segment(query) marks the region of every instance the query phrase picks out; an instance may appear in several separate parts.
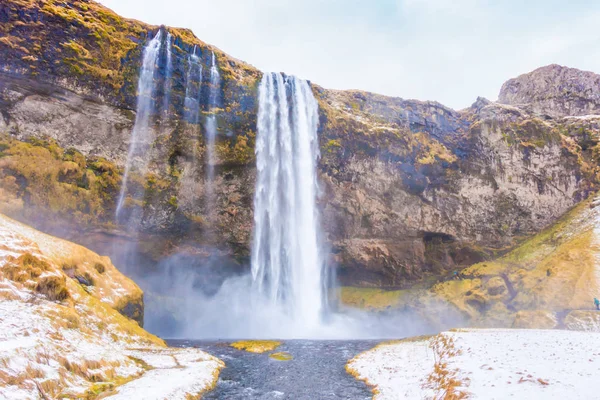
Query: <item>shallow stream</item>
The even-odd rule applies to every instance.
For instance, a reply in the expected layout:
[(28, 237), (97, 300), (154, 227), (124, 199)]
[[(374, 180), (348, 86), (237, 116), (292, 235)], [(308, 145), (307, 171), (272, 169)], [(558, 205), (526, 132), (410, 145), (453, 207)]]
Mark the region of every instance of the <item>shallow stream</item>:
[(318, 400), (337, 399), (369, 400), (373, 397), (366, 384), (353, 378), (345, 370), (345, 363), (356, 355), (375, 346), (378, 341), (324, 341), (296, 340), (286, 341), (273, 352), (289, 352), (294, 358), (289, 361), (279, 361), (269, 357), (270, 353), (256, 354), (235, 349), (229, 346), (229, 342), (170, 340), (168, 344), (175, 347), (198, 347), (219, 358), (227, 364), (221, 372), (216, 388), (203, 396), (203, 399), (271, 399)]

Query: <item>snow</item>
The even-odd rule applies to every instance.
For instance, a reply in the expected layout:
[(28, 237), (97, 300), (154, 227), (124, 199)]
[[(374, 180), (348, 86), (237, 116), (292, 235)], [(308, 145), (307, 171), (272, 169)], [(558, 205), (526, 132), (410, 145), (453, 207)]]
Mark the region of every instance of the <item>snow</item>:
[[(395, 344), (383, 344), (370, 351), (363, 353), (349, 363), (350, 368), (358, 373), (361, 379), (366, 379), (368, 383), (375, 385), (383, 397), (376, 398), (415, 399), (433, 395), (433, 391), (421, 389), (435, 362), (433, 351), (429, 346), (427, 341), (419, 341), (417, 342), (406, 342), (401, 345)], [(393, 394), (394, 397), (385, 397), (384, 394)]]
[[(150, 347), (131, 350), (108, 335), (99, 337), (85, 333), (78, 329), (66, 329), (54, 326), (52, 320), (44, 315), (57, 305), (37, 299), (33, 302), (0, 300), (0, 375), (4, 373), (14, 378), (26, 375), (27, 368), (39, 371), (44, 375), (39, 380), (27, 378), (19, 384), (0, 387), (0, 399), (40, 399), (36, 383), (50, 379), (65, 382), (65, 392), (77, 396), (85, 392), (90, 386), (90, 382), (64, 368), (65, 360), (73, 364), (82, 365), (86, 362), (97, 362), (99, 368), (89, 368), (87, 373), (103, 376), (140, 377), (118, 388), (114, 399), (142, 398), (147, 399), (185, 399), (188, 394), (195, 395), (211, 387), (224, 363), (198, 349), (178, 349)], [(152, 368), (147, 371), (134, 360), (141, 360)]]
[[(443, 336), (452, 341), (457, 354), (442, 359), (447, 362), (446, 368), (462, 384), (458, 389), (474, 399), (517, 399), (552, 398), (588, 399), (597, 397), (595, 386), (589, 383), (596, 382), (600, 364), (600, 333), (553, 330), (461, 330), (443, 333), (433, 338)], [(443, 393), (426, 387), (427, 378), (432, 374), (436, 359), (441, 359), (431, 346), (431, 340), (424, 339), (416, 342), (407, 341), (381, 345), (360, 355), (349, 363), (348, 368), (377, 389), (376, 399), (404, 399), (437, 398)]]
[[(67, 278), (71, 299), (62, 303), (53, 302), (21, 283), (11, 281), (3, 275), (3, 268), (13, 258), (29, 253), (48, 262), (52, 270), (44, 272), (41, 276), (64, 276), (57, 255), (68, 258), (70, 250), (82, 252), (80, 247), (41, 233), (0, 215), (0, 399), (21, 400), (63, 397), (74, 398), (87, 398), (86, 392), (95, 384), (133, 380), (115, 389), (113, 398), (133, 399), (131, 398), (183, 400), (211, 387), (223, 365), (221, 361), (197, 349), (173, 349), (159, 346), (160, 340), (150, 340), (139, 327), (128, 331), (125, 325), (115, 326), (116, 321), (127, 321), (113, 309), (93, 306), (92, 297)], [(127, 285), (112, 281), (106, 288), (115, 298), (128, 295)], [(107, 270), (103, 278), (107, 280), (120, 275), (117, 270)], [(91, 254), (98, 259), (97, 255), (85, 250), (84, 255)], [(37, 282), (30, 282), (32, 288)]]
[(196, 395), (211, 387), (216, 377), (216, 372), (224, 365), (220, 361), (196, 349), (167, 349), (160, 351), (147, 352), (143, 351), (134, 351), (129, 354), (141, 359), (156, 369), (148, 371), (140, 378), (120, 387), (117, 394), (106, 398), (116, 400), (126, 400), (134, 398), (142, 398), (146, 400), (185, 399), (187, 394)]

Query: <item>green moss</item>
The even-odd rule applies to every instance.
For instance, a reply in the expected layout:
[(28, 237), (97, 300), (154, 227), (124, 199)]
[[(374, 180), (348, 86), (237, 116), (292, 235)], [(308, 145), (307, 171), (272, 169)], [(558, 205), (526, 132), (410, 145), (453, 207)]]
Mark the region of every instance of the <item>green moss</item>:
[(552, 225), (536, 235), (522, 243), (516, 248), (504, 257), (507, 261), (514, 262), (528, 262), (543, 257), (553, 250), (560, 242), (566, 240), (569, 236), (566, 232), (568, 229), (581, 214), (584, 210), (589, 209), (592, 200), (591, 198), (582, 202), (564, 215), (556, 222)]
[(342, 148), (342, 145), (339, 139), (330, 139), (324, 146), (323, 148), (325, 152), (329, 153), (333, 153), (337, 150)]

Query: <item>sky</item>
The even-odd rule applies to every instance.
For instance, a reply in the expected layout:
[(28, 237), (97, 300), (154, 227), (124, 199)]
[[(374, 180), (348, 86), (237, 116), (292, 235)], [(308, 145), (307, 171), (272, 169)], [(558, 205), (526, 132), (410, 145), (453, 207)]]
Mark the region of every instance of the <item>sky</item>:
[(264, 71), (287, 72), (331, 89), (359, 89), (408, 99), (433, 100), (456, 109), (468, 107), (480, 96), (496, 101), (502, 82), (539, 67), (554, 63), (600, 73), (600, 1), (592, 0), (248, 0), (99, 0), (119, 14), (153, 24), (190, 28), (203, 41), (216, 46), (235, 58), (245, 61)]

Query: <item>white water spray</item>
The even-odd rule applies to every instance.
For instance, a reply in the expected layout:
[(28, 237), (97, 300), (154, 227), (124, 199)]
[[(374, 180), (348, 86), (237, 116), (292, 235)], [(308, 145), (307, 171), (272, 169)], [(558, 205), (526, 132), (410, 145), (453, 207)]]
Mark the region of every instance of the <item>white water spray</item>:
[(319, 152), (317, 132), (318, 118), (318, 105), (307, 82), (293, 77), (287, 77), (274, 73), (267, 73), (263, 77), (259, 90), (258, 130), (256, 143), (257, 179), (254, 203), (254, 239), (252, 251), (252, 275), (255, 288), (267, 297), (271, 305), (283, 308), (285, 312), (307, 329), (318, 327), (321, 322), (324, 300), (323, 270), (325, 265), (318, 243), (319, 219), (316, 204), (317, 183), (316, 168)]
[(143, 59), (138, 84), (137, 111), (133, 130), (130, 141), (126, 165), (116, 210), (116, 220), (118, 221), (127, 192), (127, 187), (129, 175), (134, 162), (141, 172), (145, 171), (148, 161), (147, 153), (152, 143), (153, 138), (150, 132), (149, 122), (150, 116), (154, 110), (154, 99), (153, 101), (155, 86), (154, 81), (157, 68), (156, 67), (161, 45), (162, 32), (160, 29), (152, 40), (148, 43), (143, 52)]

